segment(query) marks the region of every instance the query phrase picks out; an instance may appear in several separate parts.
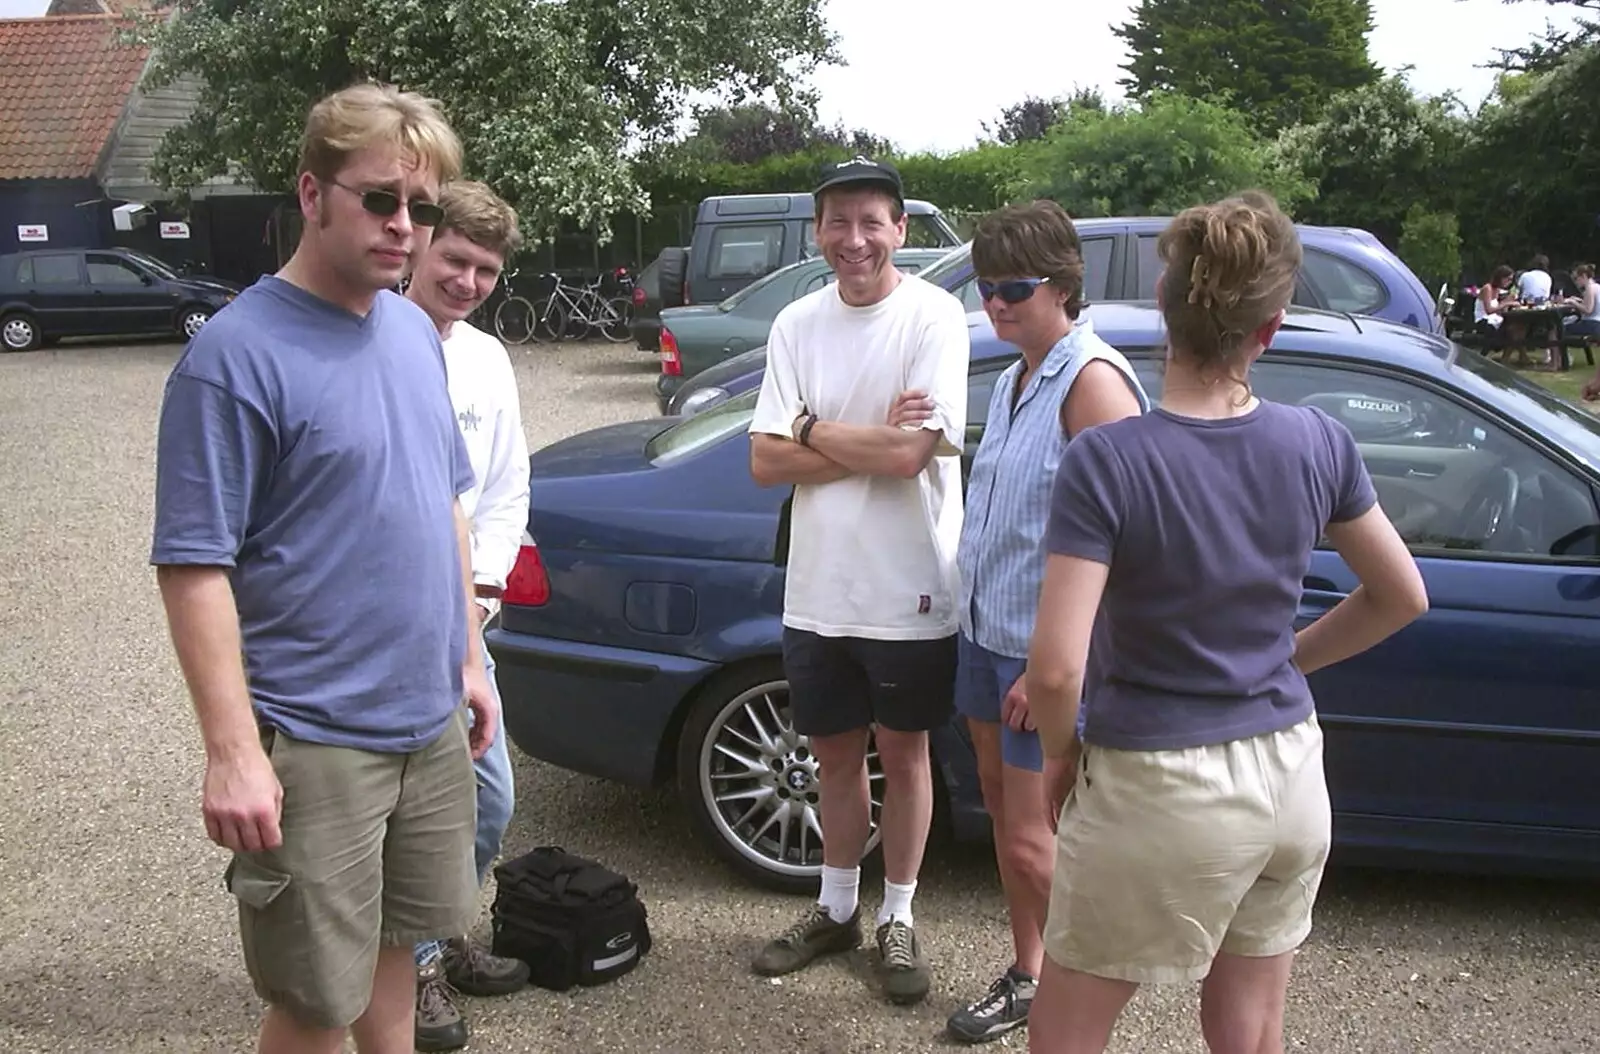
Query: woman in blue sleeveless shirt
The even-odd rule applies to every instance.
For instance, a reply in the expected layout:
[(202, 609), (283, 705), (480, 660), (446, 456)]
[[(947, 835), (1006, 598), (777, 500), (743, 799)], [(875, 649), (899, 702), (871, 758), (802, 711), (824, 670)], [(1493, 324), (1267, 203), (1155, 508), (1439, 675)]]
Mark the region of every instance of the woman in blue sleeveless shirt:
[[(1279, 1054), (1290, 962), (1306, 936), (1332, 833), (1320, 734), (1306, 675), (1377, 645), (1424, 612), (1428, 603), (1419, 570), (1381, 508), (1351, 433), (1318, 409), (1262, 401), (1252, 395), (1248, 372), (1283, 322), (1302, 256), (1294, 225), (1267, 196), (1251, 194), (1182, 212), (1157, 242), (1166, 268), (1157, 287), (1170, 342), (1160, 406), (1147, 414), (1080, 433), (1063, 456), (1046, 533), (1048, 560), (1025, 684), (1048, 757), (1078, 762), (1060, 817), (1044, 967), (1029, 1030), (1033, 1054), (1100, 1054), (1137, 985), (1202, 980), (1200, 1024), (1211, 1052)], [(1324, 533), (1362, 583), (1349, 597), (1299, 634), (1293, 627), (1309, 557)], [(1075, 721), (1097, 619), (1107, 636), (1098, 640), (1080, 748)]]
[(1022, 679), (1045, 563), (1043, 542), (1052, 482), (1070, 437), (1091, 426), (1142, 412), (1149, 404), (1127, 359), (1097, 336), (1083, 309), (1084, 264), (1078, 235), (1067, 213), (1053, 200), (1006, 206), (984, 218), (975, 231), (971, 252), (980, 292), (997, 335), (1023, 354), (996, 382), (965, 494), (965, 517), (957, 553), (962, 587), (955, 700), (974, 742), (985, 805), (992, 819), (997, 858), (1013, 931), (1015, 960), (979, 999), (953, 1012), (947, 1024), (952, 1036), (971, 1042), (988, 1041), (1026, 1023), (1043, 957), (1043, 930), (1054, 857), (1054, 825), (1046, 790), (1045, 765)]

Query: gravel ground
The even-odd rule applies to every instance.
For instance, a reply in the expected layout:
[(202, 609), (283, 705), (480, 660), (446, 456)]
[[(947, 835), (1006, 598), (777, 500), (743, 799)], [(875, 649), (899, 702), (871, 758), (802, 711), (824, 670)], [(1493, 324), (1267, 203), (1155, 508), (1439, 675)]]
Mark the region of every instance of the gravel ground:
[[(250, 1049), (258, 1008), (240, 963), (230, 902), (220, 884), (225, 854), (206, 840), (197, 807), (202, 755), (147, 563), (154, 424), (162, 383), (179, 349), (151, 345), (66, 348), (0, 358), (0, 590), (0, 1052), (237, 1051)], [(744, 963), (760, 937), (787, 923), (804, 902), (744, 888), (692, 840), (682, 809), (669, 792), (637, 792), (566, 773), (518, 756), (519, 812), (506, 841), (511, 853), (549, 842), (600, 857), (640, 883), (658, 945), (642, 967), (620, 983), (567, 996), (530, 989), (509, 998), (468, 1001), (476, 1051), (743, 1052), (768, 1046), (797, 1053), (948, 1050), (940, 1031), (947, 1011), (984, 988), (1008, 954), (1003, 905), (985, 847), (934, 847), (923, 875), (916, 913), (936, 972), (933, 993), (922, 1008), (894, 1009), (874, 996), (864, 958), (844, 959), (774, 984), (748, 975)], [(1287, 1018), (1290, 1050), (1342, 1052), (1587, 1052), (1600, 1050), (1600, 913), (1592, 886), (1334, 871), (1326, 883), (1316, 930), (1298, 965)], [(651, 414), (654, 359), (626, 345), (514, 348), (531, 444), (537, 446), (592, 425)], [(1144, 991), (1122, 1020), (1114, 1052), (1201, 1052), (1191, 986)], [(1020, 1036), (998, 1049), (1026, 1049)]]

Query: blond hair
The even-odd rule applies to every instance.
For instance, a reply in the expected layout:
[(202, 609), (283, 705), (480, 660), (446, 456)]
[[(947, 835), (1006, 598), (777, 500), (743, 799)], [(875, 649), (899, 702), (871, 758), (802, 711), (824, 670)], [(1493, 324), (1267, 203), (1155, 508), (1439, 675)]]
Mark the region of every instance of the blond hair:
[(352, 154), (369, 148), (398, 148), (409, 162), (431, 171), (443, 184), (459, 177), (462, 165), (462, 144), (441, 111), (438, 101), (388, 85), (365, 81), (325, 96), (312, 107), (304, 127), (300, 155), (300, 170), (322, 180), (333, 180)]
[(439, 203), (444, 211), (444, 220), (434, 228), (434, 238), (452, 230), (478, 246), (498, 254), (503, 259), (509, 259), (523, 243), (515, 210), (484, 183), (464, 180), (446, 184), (442, 190)]
[(1210, 204), (1192, 207), (1180, 213), (1158, 237), (1158, 253), (1166, 265), (1161, 287), (1164, 317), (1173, 347), (1191, 358), (1203, 370), (1220, 367), (1231, 375), (1245, 340), (1290, 304), (1303, 254), (1297, 229), (1269, 194), (1251, 191)]
[(1054, 200), (1041, 199), (1032, 202), (1008, 205), (985, 215), (977, 224), (971, 244), (971, 261), (976, 274), (985, 279), (1014, 278), (1049, 278), (1051, 286), (1065, 293), (1064, 311), (1069, 318), (1077, 319), (1083, 307), (1083, 288), (1085, 268), (1079, 235), (1066, 210)]

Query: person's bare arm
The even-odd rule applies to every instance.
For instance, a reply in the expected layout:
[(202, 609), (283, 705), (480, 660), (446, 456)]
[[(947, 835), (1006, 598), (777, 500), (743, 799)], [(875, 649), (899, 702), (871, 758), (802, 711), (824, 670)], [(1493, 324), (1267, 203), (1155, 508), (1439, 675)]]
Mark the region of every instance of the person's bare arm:
[(1381, 507), (1374, 503), (1366, 512), (1350, 521), (1328, 524), (1326, 535), (1362, 583), (1327, 613), (1297, 634), (1294, 661), (1305, 675), (1365, 652), (1427, 612), (1429, 604), (1425, 586), (1414, 559)]
[(1141, 406), (1121, 371), (1105, 360), (1096, 360), (1084, 365), (1061, 405), (1060, 418), (1065, 434), (1072, 437), (1091, 427), (1141, 414)]
[(280, 822), (282, 793), (271, 762), (262, 746), (243, 666), (239, 617), (227, 570), (219, 566), (158, 566), (157, 579), (177, 655), (201, 729), (206, 756), (202, 810), (209, 838), (223, 847), (244, 853), (276, 848), (281, 842)]
[(925, 468), (937, 452), (942, 433), (932, 428), (907, 429), (888, 425), (859, 425), (819, 420), (813, 426), (808, 438), (809, 446), (830, 460), (860, 474), (912, 479)]
[(846, 478), (852, 474), (851, 470), (813, 449), (809, 449), (792, 440), (765, 433), (751, 433), (751, 474), (759, 486), (767, 487), (782, 484), (822, 484)]
[(453, 514), (465, 595), (466, 659), (463, 665), (463, 692), (466, 703), (475, 716), (469, 735), (469, 745), (474, 759), (481, 757), (493, 742), (500, 718), (495, 696), (488, 684), (472, 570), (470, 523), (458, 499), (453, 502)]
[(1048, 557), (1036, 620), (1025, 670), (1025, 690), (1046, 758), (1067, 759), (1075, 757), (1078, 749), (1076, 723), (1082, 695), (1093, 626), (1108, 579), (1109, 567), (1102, 562), (1052, 552)]

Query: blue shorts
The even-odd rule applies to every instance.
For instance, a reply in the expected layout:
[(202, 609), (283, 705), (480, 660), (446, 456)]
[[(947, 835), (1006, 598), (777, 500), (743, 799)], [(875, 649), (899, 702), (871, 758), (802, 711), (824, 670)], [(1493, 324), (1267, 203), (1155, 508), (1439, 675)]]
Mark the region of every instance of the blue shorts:
[[(954, 703), (957, 711), (970, 719), (999, 724), (1002, 762), (1013, 767), (1038, 772), (1043, 770), (1042, 745), (1036, 731), (1016, 730), (1001, 722), (1002, 702), (1011, 687), (1025, 671), (1025, 659), (1003, 655), (983, 648), (963, 633), (958, 638)], [(1086, 707), (1080, 705), (1077, 717), (1077, 732), (1081, 740), (1085, 727)]]

